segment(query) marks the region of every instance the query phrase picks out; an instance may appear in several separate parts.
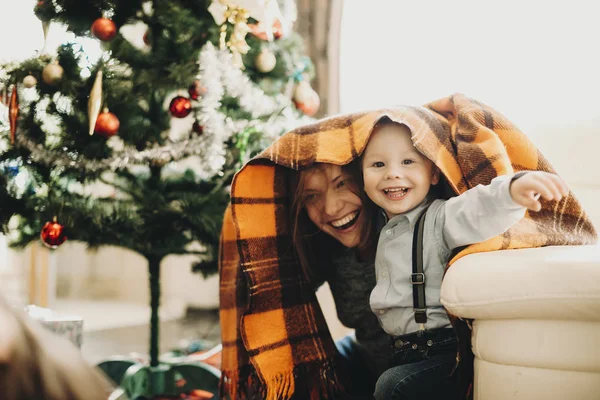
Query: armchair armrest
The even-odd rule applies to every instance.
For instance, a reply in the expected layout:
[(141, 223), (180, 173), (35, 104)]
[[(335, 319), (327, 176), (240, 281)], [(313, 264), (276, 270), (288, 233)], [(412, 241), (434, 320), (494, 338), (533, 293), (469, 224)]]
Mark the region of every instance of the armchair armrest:
[(464, 318), (483, 319), (548, 319), (600, 321), (600, 245), (591, 246), (556, 246), (537, 248), (498, 251), (468, 255), (459, 260), (448, 270), (441, 287), (441, 302), (451, 314)]

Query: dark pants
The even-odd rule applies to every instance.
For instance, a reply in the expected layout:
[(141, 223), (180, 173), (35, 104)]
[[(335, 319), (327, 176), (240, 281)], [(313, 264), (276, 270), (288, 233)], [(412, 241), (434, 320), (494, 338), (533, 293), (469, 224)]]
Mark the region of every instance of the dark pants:
[(344, 399), (361, 400), (373, 399), (373, 394), (377, 377), (369, 368), (357, 345), (353, 336), (346, 336), (336, 342), (336, 346), (341, 358), (340, 363), (349, 378), (345, 388), (348, 394)]
[(378, 400), (418, 400), (455, 400), (459, 398), (457, 386), (454, 377), (450, 376), (456, 362), (457, 340), (452, 328), (419, 332), (392, 338), (392, 342), (394, 349), (393, 367), (384, 372), (377, 381), (374, 396)]

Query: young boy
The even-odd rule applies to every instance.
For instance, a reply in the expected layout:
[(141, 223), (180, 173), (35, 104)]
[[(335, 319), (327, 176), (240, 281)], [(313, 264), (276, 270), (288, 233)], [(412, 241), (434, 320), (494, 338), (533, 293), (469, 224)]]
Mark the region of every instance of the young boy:
[[(568, 194), (568, 188), (557, 175), (538, 171), (533, 171), (510, 176), (498, 176), (487, 186), (480, 185), (446, 201), (433, 198), (430, 189), (440, 181), (440, 170), (413, 146), (409, 127), (384, 119), (376, 127), (363, 154), (362, 167), (365, 193), (383, 211), (388, 220), (379, 237), (375, 265), (377, 283), (370, 296), (370, 305), (385, 331), (392, 336), (394, 347), (394, 364), (404, 366), (402, 371), (386, 371), (393, 375), (389, 380), (397, 390), (399, 383), (413, 380), (404, 378), (418, 372), (425, 380), (421, 384), (435, 385), (448, 376), (455, 361), (456, 339), (447, 314), (440, 302), (440, 289), (445, 266), (449, 260), (452, 250), (458, 247), (483, 241), (503, 233), (525, 216), (525, 210), (540, 211), (539, 195), (548, 200), (559, 200)], [(423, 274), (412, 274), (413, 232), (418, 217), (426, 211), (423, 233)], [(415, 313), (417, 299), (413, 297), (413, 285), (424, 285), (425, 310)], [(390, 392), (379, 383), (375, 398), (391, 398)], [(450, 390), (441, 383), (436, 390)]]

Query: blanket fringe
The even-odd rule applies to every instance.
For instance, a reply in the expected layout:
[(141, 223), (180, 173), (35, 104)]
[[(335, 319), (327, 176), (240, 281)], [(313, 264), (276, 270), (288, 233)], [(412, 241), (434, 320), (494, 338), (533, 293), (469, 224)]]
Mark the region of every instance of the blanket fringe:
[(345, 398), (343, 387), (333, 366), (313, 363), (312, 364), (298, 366), (288, 373), (280, 374), (269, 379), (265, 384), (258, 376), (253, 368), (246, 368), (238, 374), (234, 371), (222, 371), (220, 386), (220, 396), (225, 399), (227, 395), (232, 399), (249, 400), (289, 400), (293, 399), (320, 400), (338, 399)]

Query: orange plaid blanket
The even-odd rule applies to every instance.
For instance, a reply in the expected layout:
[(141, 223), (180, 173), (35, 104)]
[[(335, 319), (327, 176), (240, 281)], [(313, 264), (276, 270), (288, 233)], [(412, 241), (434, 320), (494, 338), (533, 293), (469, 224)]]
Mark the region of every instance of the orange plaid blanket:
[[(416, 147), (440, 168), (454, 192), (458, 194), (479, 184), (489, 184), (494, 177), (522, 170), (555, 171), (530, 140), (502, 115), (484, 104), (457, 94), (420, 107), (400, 107), (331, 117), (285, 134), (238, 172), (231, 186), (231, 204), (225, 214), (220, 253), (220, 309), (223, 350), (221, 389), (235, 399), (317, 399), (342, 397), (343, 379), (337, 372), (333, 361), (335, 347), (312, 288), (292, 254), (287, 214), (290, 201), (286, 180), (290, 169), (299, 170), (317, 162), (344, 165), (361, 154), (377, 121), (384, 116), (406, 125), (411, 129)], [(495, 250), (558, 245), (593, 244), (597, 238), (595, 230), (579, 203), (571, 193), (559, 202), (542, 200), (542, 211), (529, 214), (504, 234), (463, 249), (448, 264), (469, 253)]]

